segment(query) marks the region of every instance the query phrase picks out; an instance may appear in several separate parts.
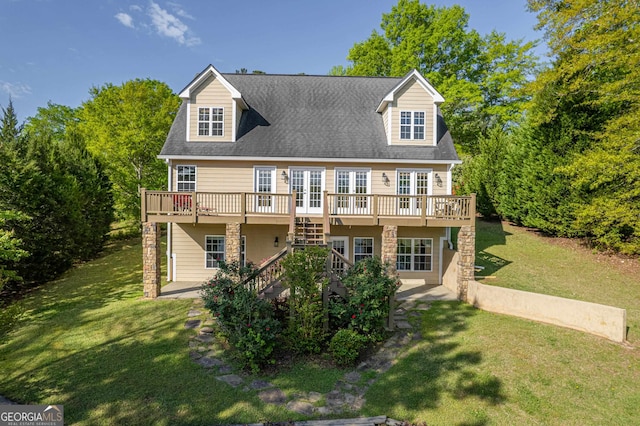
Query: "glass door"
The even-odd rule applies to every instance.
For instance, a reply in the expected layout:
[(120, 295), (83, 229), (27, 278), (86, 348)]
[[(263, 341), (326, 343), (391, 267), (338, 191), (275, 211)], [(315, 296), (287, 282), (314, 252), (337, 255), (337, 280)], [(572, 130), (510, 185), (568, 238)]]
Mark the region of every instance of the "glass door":
[(322, 214), (322, 205), (324, 185), (324, 169), (308, 169), (296, 168), (290, 170), (290, 191), (297, 191), (296, 198), (296, 212), (303, 214)]

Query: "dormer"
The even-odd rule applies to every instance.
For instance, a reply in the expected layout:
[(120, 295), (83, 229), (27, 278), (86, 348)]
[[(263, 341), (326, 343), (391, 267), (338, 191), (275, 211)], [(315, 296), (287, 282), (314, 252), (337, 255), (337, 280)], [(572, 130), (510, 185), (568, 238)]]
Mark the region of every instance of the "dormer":
[(439, 105), (444, 102), (444, 97), (415, 69), (405, 76), (381, 101), (376, 111), (382, 115), (388, 145), (436, 146), (437, 142), (437, 115)]
[(180, 92), (179, 96), (187, 105), (187, 115), (186, 138), (187, 142), (235, 142), (238, 126), (242, 112), (242, 110), (249, 109), (240, 92), (223, 77), (224, 76), (210, 64), (204, 71), (199, 74)]

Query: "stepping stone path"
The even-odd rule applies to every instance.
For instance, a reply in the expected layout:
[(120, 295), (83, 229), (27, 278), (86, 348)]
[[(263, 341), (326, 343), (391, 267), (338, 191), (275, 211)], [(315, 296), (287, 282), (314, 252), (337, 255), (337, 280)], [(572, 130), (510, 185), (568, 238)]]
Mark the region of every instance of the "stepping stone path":
[[(195, 299), (193, 307), (188, 311), (184, 328), (196, 331), (189, 343), (190, 357), (193, 361), (214, 374), (216, 379), (245, 392), (258, 392), (258, 396), (264, 403), (284, 406), (287, 410), (306, 415), (328, 416), (337, 414), (358, 412), (365, 405), (365, 395), (370, 386), (374, 384), (380, 376), (392, 367), (397, 361), (406, 355), (405, 347), (411, 342), (422, 337), (412, 326), (411, 319), (421, 314), (417, 311), (429, 309), (429, 304), (422, 302), (401, 302), (394, 314), (395, 332), (389, 339), (379, 346), (375, 353), (357, 366), (354, 370), (346, 373), (341, 380), (337, 381), (333, 390), (324, 394), (317, 392), (301, 393), (287, 397), (284, 392), (267, 381), (259, 380), (244, 372), (234, 371), (234, 367), (224, 361), (224, 350), (218, 346), (213, 334), (215, 321), (207, 314), (201, 299)], [(397, 424), (383, 416), (372, 423), (367, 419), (349, 419), (361, 421), (356, 424)]]

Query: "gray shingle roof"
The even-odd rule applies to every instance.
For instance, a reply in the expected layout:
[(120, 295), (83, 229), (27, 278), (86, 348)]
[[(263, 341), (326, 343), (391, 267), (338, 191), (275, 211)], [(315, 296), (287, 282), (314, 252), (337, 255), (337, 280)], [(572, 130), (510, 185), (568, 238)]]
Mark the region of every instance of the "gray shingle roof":
[(436, 147), (388, 146), (381, 115), (375, 111), (383, 97), (400, 82), (400, 78), (283, 75), (222, 74), (239, 92), (250, 108), (242, 112), (236, 143), (186, 142), (186, 102), (181, 106), (160, 155), (162, 157), (202, 157), (206, 156), (225, 157), (247, 157), (312, 159), (317, 158), (411, 160), (426, 161), (430, 160), (451, 161), (458, 160), (451, 136), (440, 113), (438, 117), (438, 143)]

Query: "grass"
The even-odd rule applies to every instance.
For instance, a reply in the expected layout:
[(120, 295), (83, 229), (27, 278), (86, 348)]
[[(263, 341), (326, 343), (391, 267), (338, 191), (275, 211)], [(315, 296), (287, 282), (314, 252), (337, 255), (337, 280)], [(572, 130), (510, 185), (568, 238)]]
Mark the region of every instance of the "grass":
[[(484, 279), (482, 283), (614, 306), (627, 309), (628, 340), (635, 344), (640, 343), (640, 277), (631, 270), (616, 268), (602, 256), (596, 256), (587, 250), (550, 243), (551, 239), (539, 236), (529, 231), (500, 222), (477, 221), (476, 263), (486, 268), (477, 275), (494, 276), (490, 279)], [(638, 259), (618, 259), (618, 263), (623, 262), (638, 262)]]
[[(28, 313), (6, 343), (0, 347), (0, 394), (23, 403), (64, 404), (67, 423), (82, 425), (107, 424), (199, 425), (295, 420), (304, 418), (280, 407), (262, 404), (255, 391), (245, 392), (222, 383), (189, 359), (188, 340), (193, 331), (183, 327), (191, 301), (141, 301), (141, 245), (130, 240), (117, 242), (101, 259), (78, 266), (60, 279), (28, 295), (23, 302)], [(465, 304), (437, 303), (416, 320), (424, 339), (411, 342), (405, 355), (369, 389), (363, 411), (352, 415), (387, 415), (392, 418), (438, 424), (640, 424), (640, 390), (640, 351), (579, 332), (476, 310)], [(602, 282), (593, 297), (607, 296), (618, 306), (616, 294), (630, 288), (633, 276), (622, 281), (617, 271), (601, 271), (587, 255), (582, 256), (516, 228), (478, 223), (479, 262), (484, 262), (497, 284), (540, 285), (549, 290), (582, 297), (593, 292), (575, 283), (589, 283), (593, 273)], [(289, 395), (312, 391), (329, 392), (346, 371), (327, 369), (320, 364), (299, 363), (279, 374), (265, 377)], [(559, 257), (576, 264), (567, 271), (555, 271)], [(620, 302), (637, 308), (637, 291)], [(528, 279), (515, 277), (519, 263)], [(566, 289), (565, 276), (572, 286)]]

